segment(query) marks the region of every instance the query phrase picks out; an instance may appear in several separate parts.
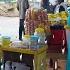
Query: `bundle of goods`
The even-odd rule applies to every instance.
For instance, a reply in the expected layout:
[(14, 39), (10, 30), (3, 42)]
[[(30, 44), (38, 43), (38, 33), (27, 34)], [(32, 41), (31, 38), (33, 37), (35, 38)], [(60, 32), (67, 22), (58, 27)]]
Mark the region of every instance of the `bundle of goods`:
[[(46, 32), (49, 32), (49, 28), (48, 28), (49, 27), (49, 24), (48, 23), (47, 11), (43, 9), (35, 9), (35, 8), (29, 8), (26, 13), (25, 24), (26, 25), (26, 28), (25, 28), (25, 34), (29, 34), (29, 35), (32, 35), (34, 33), (34, 31), (36, 28), (41, 27), (41, 28), (44, 28)], [(47, 31), (48, 30), (48, 31)]]
[(62, 20), (67, 20), (67, 16), (68, 16), (67, 12), (63, 11), (61, 12), (60, 13)]
[[(44, 29), (39, 27), (40, 28), (36, 28), (33, 35), (24, 35), (23, 37), (23, 41), (22, 42), (24, 43), (24, 47), (25, 46), (30, 49), (37, 49), (44, 46), (42, 45), (45, 45), (45, 38), (46, 38), (45, 34), (45, 30)], [(27, 47), (27, 46), (28, 46), (29, 47)]]
[(48, 14), (48, 22), (49, 20), (50, 24), (54, 24), (58, 21), (60, 21), (61, 24), (66, 25), (66, 24), (67, 17), (68, 15), (66, 11), (61, 11), (63, 12), (52, 14)]
[(26, 12), (26, 19), (25, 17), (26, 21), (32, 20), (36, 21), (35, 20), (43, 21), (48, 19), (47, 16), (47, 11), (44, 9), (39, 9), (33, 8), (29, 8)]
[(42, 45), (45, 45), (45, 38), (46, 38), (45, 34), (45, 30), (44, 29), (39, 27), (40, 28), (36, 28), (33, 35), (24, 35), (23, 37), (23, 41), (21, 41), (25, 44), (23, 45), (30, 49), (37, 49), (44, 46)]
[[(38, 49), (44, 46), (45, 45), (45, 38), (46, 38), (45, 31), (43, 28), (41, 28), (40, 27), (35, 29), (34, 34), (33, 35), (23, 35), (23, 38), (22, 38), (23, 39), (22, 41), (16, 40), (15, 41), (11, 41), (11, 43), (9, 44), (10, 47), (14, 47), (15, 48), (35, 49), (35, 50)], [(6, 37), (3, 37), (3, 40), (7, 43), (9, 41), (9, 38)], [(5, 40), (6, 39), (6, 41)], [(7, 41), (7, 42), (6, 41)]]
[(20, 48), (31, 49), (35, 49), (35, 50), (44, 46), (45, 44), (45, 38), (46, 38), (44, 29), (42, 28), (36, 28), (34, 32), (34, 35), (24, 35), (23, 37), (23, 41), (14, 41), (10, 43), (10, 47)]

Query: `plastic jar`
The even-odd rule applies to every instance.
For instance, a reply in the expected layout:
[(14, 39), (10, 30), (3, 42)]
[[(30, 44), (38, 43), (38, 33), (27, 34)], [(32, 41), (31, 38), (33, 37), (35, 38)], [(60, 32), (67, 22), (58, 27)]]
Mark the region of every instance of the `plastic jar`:
[(10, 37), (6, 36), (3, 36), (2, 39), (2, 43), (3, 47), (9, 47), (10, 43)]
[(30, 35), (25, 35), (23, 37), (23, 41), (25, 47), (26, 45), (27, 49), (30, 45)]
[(39, 43), (43, 44), (45, 41), (45, 33), (43, 28), (36, 28), (35, 31), (34, 35), (39, 37), (38, 42)]
[(32, 35), (30, 38), (30, 43), (31, 41), (30, 46), (30, 48), (33, 49), (37, 49), (38, 47), (38, 38), (40, 37)]

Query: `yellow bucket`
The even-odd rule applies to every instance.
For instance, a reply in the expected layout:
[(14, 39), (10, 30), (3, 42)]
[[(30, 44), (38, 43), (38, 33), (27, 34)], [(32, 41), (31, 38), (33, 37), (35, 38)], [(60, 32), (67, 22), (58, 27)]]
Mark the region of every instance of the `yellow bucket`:
[(6, 36), (3, 36), (2, 39), (2, 43), (3, 47), (9, 47), (10, 43), (10, 37)]

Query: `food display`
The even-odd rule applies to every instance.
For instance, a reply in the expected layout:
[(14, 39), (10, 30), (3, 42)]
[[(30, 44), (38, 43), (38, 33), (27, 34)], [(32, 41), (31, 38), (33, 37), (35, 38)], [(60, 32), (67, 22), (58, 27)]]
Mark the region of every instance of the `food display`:
[(63, 11), (61, 12), (60, 13), (62, 20), (67, 20), (67, 16), (68, 16), (67, 12)]
[(30, 8), (26, 11), (26, 18), (25, 19), (26, 21), (31, 20), (38, 20), (43, 21), (48, 19), (47, 16), (47, 11), (43, 9)]
[(48, 26), (49, 26), (48, 21), (47, 11), (42, 9), (29, 8), (26, 13), (25, 24), (26, 24), (25, 33), (25, 34), (29, 34), (32, 35), (33, 34), (35, 29), (39, 27), (41, 27), (45, 29), (46, 30), (45, 28)]
[(54, 24), (58, 21), (60, 21), (61, 24), (66, 25), (67, 17), (68, 15), (66, 11), (63, 11), (59, 13), (49, 14), (48, 15), (48, 22), (49, 20), (50, 24)]

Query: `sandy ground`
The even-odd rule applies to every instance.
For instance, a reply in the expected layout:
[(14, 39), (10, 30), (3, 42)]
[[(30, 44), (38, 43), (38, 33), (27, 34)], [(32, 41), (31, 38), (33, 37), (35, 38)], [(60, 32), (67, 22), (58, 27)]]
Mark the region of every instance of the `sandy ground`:
[(4, 16), (17, 17), (18, 15), (18, 11), (16, 7), (16, 3), (14, 4), (0, 4), (0, 16)]
[(9, 36), (13, 39), (16, 37), (18, 37), (18, 33), (19, 23), (19, 17), (8, 17), (0, 16), (0, 35), (3, 36)]
[[(59, 66), (58, 70), (66, 70), (66, 60), (59, 60), (58, 63), (58, 68)], [(47, 64), (47, 70), (54, 70), (54, 68), (50, 68), (48, 61), (49, 61), (48, 59)]]

